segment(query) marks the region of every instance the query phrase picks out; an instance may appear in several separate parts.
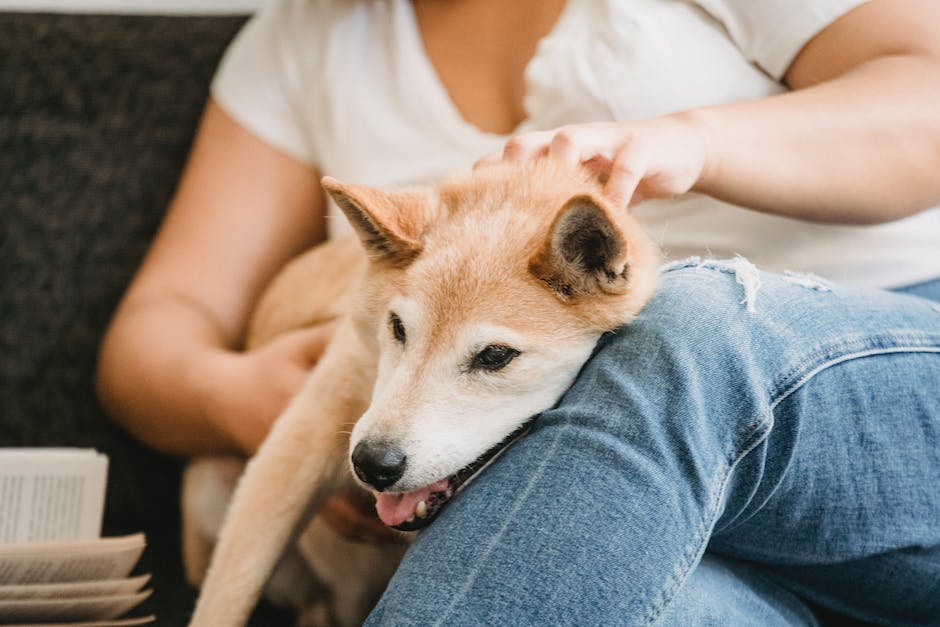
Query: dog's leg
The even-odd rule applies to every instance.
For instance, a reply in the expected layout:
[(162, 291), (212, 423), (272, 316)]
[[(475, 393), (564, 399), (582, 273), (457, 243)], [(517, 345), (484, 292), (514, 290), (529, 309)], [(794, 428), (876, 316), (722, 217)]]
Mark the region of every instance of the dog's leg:
[[(205, 576), (235, 489), (245, 467), (247, 459), (234, 457), (207, 456), (197, 458), (188, 463), (183, 473), (181, 506), (182, 518), (182, 542), (184, 573), (189, 584), (199, 589)], [(307, 606), (323, 586), (310, 570), (307, 561), (299, 553), (296, 546), (292, 545), (283, 554), (264, 588), (263, 596), (275, 605), (301, 610)]]
[(301, 392), (277, 421), (258, 453), (249, 463), (235, 493), (191, 623), (191, 627), (234, 627), (245, 623), (269, 575), (286, 546), (294, 539), (309, 512), (315, 511), (334, 490), (341, 473), (345, 473), (349, 428), (366, 408), (374, 377), (374, 362), (360, 344), (348, 320), (340, 328), (326, 353)]
[(182, 546), (184, 570), (188, 582), (195, 587), (200, 587), (204, 578), (233, 493), (245, 466), (245, 459), (232, 457), (205, 456), (197, 458), (188, 463), (183, 473), (181, 495), (182, 535)]

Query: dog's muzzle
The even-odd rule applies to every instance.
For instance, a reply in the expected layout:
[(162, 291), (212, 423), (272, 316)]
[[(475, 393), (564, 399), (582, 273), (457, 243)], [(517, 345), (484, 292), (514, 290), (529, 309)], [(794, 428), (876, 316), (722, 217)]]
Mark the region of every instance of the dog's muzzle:
[(407, 457), (398, 449), (385, 443), (371, 443), (365, 440), (356, 445), (351, 457), (354, 470), (358, 478), (375, 490), (376, 510), (382, 522), (388, 526), (401, 531), (415, 531), (428, 525), (451, 499), (480, 472), (512, 444), (528, 432), (536, 418), (532, 418), (511, 433), (497, 444), (489, 449), (474, 461), (451, 475), (417, 490), (406, 492), (396, 492), (388, 490), (403, 476), (407, 463)]

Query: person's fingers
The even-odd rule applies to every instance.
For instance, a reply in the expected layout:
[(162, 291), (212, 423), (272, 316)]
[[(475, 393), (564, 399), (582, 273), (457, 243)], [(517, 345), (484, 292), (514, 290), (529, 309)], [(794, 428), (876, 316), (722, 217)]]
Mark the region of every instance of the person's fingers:
[(473, 168), (475, 170), (506, 162), (521, 163), (533, 160), (545, 152), (552, 136), (551, 132), (536, 131), (517, 135), (507, 140), (502, 151), (491, 153), (480, 158), (474, 163)]
[(518, 163), (525, 163), (534, 160), (545, 153), (551, 141), (552, 133), (547, 131), (536, 131), (517, 135), (508, 140), (504, 148), (502, 159), (504, 161)]
[(563, 127), (552, 131), (539, 131), (521, 134), (508, 140), (502, 153), (494, 153), (483, 157), (474, 165), (475, 169), (505, 162), (524, 163), (543, 157), (552, 158), (567, 168), (585, 167), (595, 175), (604, 187), (604, 194), (616, 205), (625, 208), (642, 199), (637, 190), (645, 175), (649, 164), (649, 156), (628, 125), (601, 124)]
[(567, 167), (573, 169), (581, 164), (583, 154), (591, 152), (592, 148), (586, 141), (588, 138), (571, 129), (566, 128), (562, 128), (555, 133), (548, 148), (548, 156)]
[(585, 167), (594, 174), (602, 184), (607, 182), (614, 159), (629, 137), (622, 129), (614, 128), (609, 125), (588, 125), (576, 127), (564, 127), (558, 130), (553, 137), (547, 154), (568, 168)]
[(635, 143), (629, 142), (618, 151), (612, 161), (604, 189), (604, 193), (616, 207), (625, 208), (630, 206), (636, 192), (637, 188), (646, 172), (648, 159), (642, 149)]
[(492, 166), (502, 162), (503, 158), (503, 152), (494, 152), (496, 153), (491, 153), (482, 157), (475, 162), (472, 169), (475, 171), (479, 169)]

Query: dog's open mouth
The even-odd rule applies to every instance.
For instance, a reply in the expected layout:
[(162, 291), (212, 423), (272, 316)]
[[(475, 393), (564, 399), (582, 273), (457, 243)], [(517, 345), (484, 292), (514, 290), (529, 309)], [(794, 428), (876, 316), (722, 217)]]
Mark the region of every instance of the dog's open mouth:
[(428, 525), (451, 499), (455, 495), (472, 479), (510, 445), (527, 433), (534, 421), (534, 417), (519, 427), (473, 462), (452, 475), (417, 490), (406, 492), (376, 492), (376, 511), (383, 524), (401, 531), (416, 531)]

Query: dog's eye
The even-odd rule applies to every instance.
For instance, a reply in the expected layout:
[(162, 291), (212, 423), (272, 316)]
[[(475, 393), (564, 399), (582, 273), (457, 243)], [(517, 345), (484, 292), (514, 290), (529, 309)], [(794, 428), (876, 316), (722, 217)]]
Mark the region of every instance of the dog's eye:
[(502, 345), (488, 345), (474, 356), (470, 366), (470, 370), (477, 370), (498, 371), (505, 367), (520, 354), (520, 351), (510, 347)]
[(406, 340), (406, 333), (405, 328), (400, 318), (392, 311), (389, 316), (389, 323), (393, 336), (398, 343), (404, 344)]

